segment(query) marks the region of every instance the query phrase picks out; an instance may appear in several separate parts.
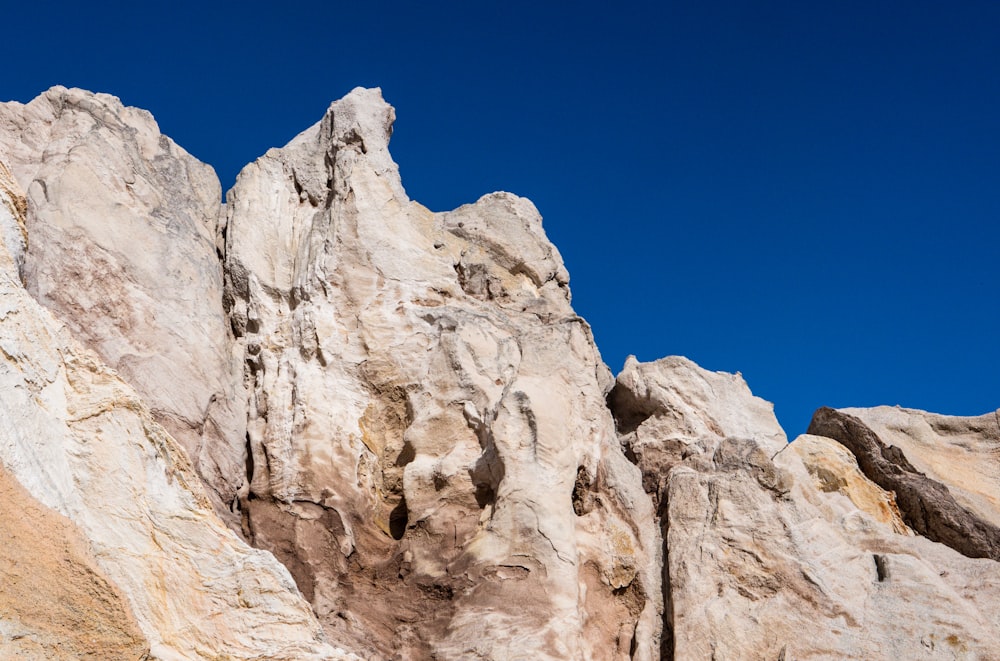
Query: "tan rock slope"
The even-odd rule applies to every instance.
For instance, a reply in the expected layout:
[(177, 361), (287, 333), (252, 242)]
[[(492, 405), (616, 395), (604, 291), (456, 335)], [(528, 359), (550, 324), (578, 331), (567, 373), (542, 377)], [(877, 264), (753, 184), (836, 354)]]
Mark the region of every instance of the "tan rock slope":
[(997, 416), (950, 418), (901, 409), (819, 410), (809, 433), (788, 444), (769, 403), (754, 397), (740, 375), (709, 372), (682, 358), (629, 362), (615, 380), (602, 361), (587, 324), (571, 310), (567, 272), (531, 201), (497, 192), (451, 212), (434, 213), (408, 198), (387, 148), (395, 113), (376, 90), (357, 89), (332, 105), (318, 124), (244, 168), (222, 207), (215, 173), (160, 133), (151, 116), (110, 96), (55, 87), (28, 104), (0, 104), (0, 444), (0, 658), (128, 659), (1000, 659), (1000, 573), (994, 533), (1000, 521)]
[(0, 466), (0, 540), (0, 586), (0, 648), (5, 658), (74, 659), (121, 661), (142, 658), (150, 649), (137, 624), (128, 602), (97, 565), (82, 534), (69, 520), (42, 505)]

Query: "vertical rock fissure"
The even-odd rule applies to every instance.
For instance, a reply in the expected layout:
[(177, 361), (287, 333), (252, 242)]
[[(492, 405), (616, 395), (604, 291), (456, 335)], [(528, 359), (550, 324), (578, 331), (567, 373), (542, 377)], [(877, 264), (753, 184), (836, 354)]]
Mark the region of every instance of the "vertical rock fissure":
[(887, 580), (889, 575), (886, 555), (876, 554), (873, 556), (878, 582), (883, 582)]
[(663, 608), (663, 624), (660, 642), (660, 657), (662, 661), (673, 661), (675, 652), (674, 647), (674, 606), (671, 592), (669, 536), (669, 518), (667, 510), (669, 506), (664, 480), (663, 492), (657, 512), (660, 523), (663, 548), (662, 586)]

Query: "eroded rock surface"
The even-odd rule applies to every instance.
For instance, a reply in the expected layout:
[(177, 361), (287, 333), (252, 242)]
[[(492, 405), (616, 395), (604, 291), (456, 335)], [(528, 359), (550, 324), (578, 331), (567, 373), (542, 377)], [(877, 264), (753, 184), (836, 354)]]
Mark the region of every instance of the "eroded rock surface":
[(705, 371), (685, 359), (669, 358), (651, 363), (628, 362), (609, 398), (625, 443), (643, 471), (646, 487), (658, 503), (664, 541), (665, 621), (662, 654), (665, 659), (936, 658), (991, 658), (998, 643), (1000, 573), (992, 560), (971, 560), (944, 546), (911, 535), (894, 515), (892, 497), (862, 475), (852, 457), (830, 439), (803, 436), (788, 447), (768, 403), (754, 397), (739, 376)]
[[(217, 512), (238, 529), (238, 516), (228, 513), (244, 485), (245, 407), (241, 370), (222, 307), (222, 271), (217, 253), (221, 192), (216, 174), (161, 133), (148, 111), (123, 106), (116, 97), (56, 86), (27, 104), (0, 103), (0, 156), (27, 194), (26, 234), (27, 252), (13, 248), (14, 261), (23, 261), (23, 273), (29, 292), (69, 327), (71, 333), (122, 375), (149, 405), (156, 420), (184, 445), (208, 488)], [(5, 242), (15, 232), (3, 227)]]
[[(890, 445), (855, 415), (828, 408), (821, 408), (814, 415), (808, 432), (833, 438), (848, 448), (857, 457), (859, 465), (868, 477), (885, 489), (894, 491), (905, 521), (915, 531), (935, 541), (943, 543), (969, 557), (1000, 560), (1000, 528), (959, 502), (946, 485), (926, 475), (911, 464), (905, 451), (894, 445)], [(975, 486), (989, 480), (985, 476), (963, 487), (968, 500), (989, 503), (988, 494), (996, 492), (996, 487), (986, 488), (987, 494), (973, 493)], [(928, 446), (900, 431), (892, 437), (899, 443), (904, 437), (912, 455), (914, 447)], [(940, 458), (943, 451), (934, 447), (927, 456)], [(986, 505), (984, 510), (995, 518), (1000, 513)], [(987, 424), (985, 429), (997, 435)]]
[[(234, 535), (213, 512), (205, 492), (183, 449), (156, 421), (132, 388), (70, 336), (68, 329), (32, 298), (18, 280), (16, 264), (5, 246), (0, 246), (0, 458), (4, 473), (24, 488), (9, 487), (14, 500), (4, 500), (5, 511), (19, 502), (36, 509), (37, 536), (29, 535), (12, 520), (6, 529), (4, 559), (6, 576), (34, 583), (34, 597), (60, 589), (68, 600), (61, 608), (88, 608), (86, 619), (77, 612), (79, 632), (70, 632), (72, 614), (51, 605), (52, 623), (42, 624), (28, 601), (4, 605), (1, 647), (41, 659), (51, 641), (67, 636), (57, 654), (93, 654), (96, 646), (84, 647), (86, 640), (107, 642), (106, 659), (149, 646), (151, 658), (166, 661), (197, 658), (310, 659), (347, 657), (324, 643), (318, 623), (287, 572), (269, 553), (252, 549)], [(64, 545), (51, 548), (66, 564), (47, 557), (39, 546), (57, 534), (65, 536)], [(32, 583), (3, 587), (4, 598), (12, 598)], [(4, 217), (15, 204), (0, 205), (0, 226), (10, 220)], [(31, 562), (20, 577), (19, 557)], [(24, 625), (34, 632), (14, 639)], [(138, 640), (131, 616), (143, 635)], [(48, 577), (36, 572), (50, 569), (55, 573)], [(40, 648), (23, 647), (36, 640)]]
[(40, 504), (0, 466), (0, 540), (0, 626), (0, 657), (7, 659), (33, 659), (107, 661), (136, 661), (150, 649), (131, 612), (129, 603), (99, 567), (89, 551), (86, 540), (70, 521)]
[(805, 434), (796, 438), (788, 449), (797, 454), (808, 471), (816, 488), (825, 493), (840, 493), (847, 496), (854, 506), (880, 522), (889, 526), (895, 533), (912, 536), (912, 531), (905, 523), (897, 505), (894, 492), (885, 490), (867, 478), (861, 471), (854, 455), (844, 446), (830, 438)]
[(226, 270), (231, 322), (246, 350), (253, 480), (245, 505), (246, 535), (285, 561), (334, 639), (391, 658), (655, 659), (660, 613), (658, 543), (651, 505), (642, 490), (637, 470), (623, 457), (604, 398), (610, 379), (584, 322), (572, 312), (562, 259), (542, 232), (540, 215), (529, 201), (500, 192), (452, 212), (436, 214), (407, 199), (387, 146), (394, 115), (377, 90), (357, 90), (332, 105), (321, 122), (244, 169), (227, 199)]
[(980, 518), (996, 526), (1000, 526), (1000, 410), (972, 417), (942, 415), (898, 407), (883, 406), (866, 409), (841, 409), (842, 413), (858, 418), (887, 444), (899, 448), (915, 468), (930, 478), (946, 486), (957, 502)]
[(150, 116), (107, 95), (55, 88), (30, 103), (0, 105), (0, 210), (0, 495), (7, 505), (0, 516), (0, 655), (32, 658), (262, 659), (993, 659), (1000, 648), (1000, 572), (995, 553), (1000, 500), (997, 415), (958, 419), (897, 409), (818, 412), (810, 434), (788, 444), (769, 403), (754, 396), (740, 376), (704, 370), (685, 358), (628, 362), (616, 380), (602, 363), (587, 324), (572, 311), (566, 270), (531, 201), (497, 192), (450, 212), (434, 213), (407, 198), (387, 147), (395, 114), (377, 90), (357, 90), (332, 105), (319, 123), (245, 167), (220, 214), (218, 181), (210, 170), (161, 134)]

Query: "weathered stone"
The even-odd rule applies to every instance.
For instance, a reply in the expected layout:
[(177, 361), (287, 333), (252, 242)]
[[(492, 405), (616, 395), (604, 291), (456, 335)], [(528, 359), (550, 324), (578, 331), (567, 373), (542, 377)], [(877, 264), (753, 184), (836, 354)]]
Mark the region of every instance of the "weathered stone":
[(185, 446), (208, 489), (217, 511), (238, 529), (239, 517), (229, 512), (241, 487), (244, 491), (245, 413), (240, 361), (235, 355), (222, 305), (222, 271), (217, 254), (221, 193), (215, 173), (161, 134), (149, 112), (123, 106), (116, 97), (57, 86), (27, 104), (0, 103), (0, 153), (27, 194), (27, 234), (31, 237), (22, 268), (29, 292), (69, 327), (70, 332), (121, 374), (148, 403), (157, 421)]
[[(183, 449), (157, 422), (132, 388), (71, 337), (67, 328), (31, 298), (18, 279), (15, 261), (4, 246), (0, 249), (0, 465), (40, 504), (68, 518), (72, 525), (60, 522), (55, 514), (37, 513), (38, 538), (15, 534), (4, 539), (6, 559), (30, 558), (40, 570), (55, 562), (36, 552), (48, 533), (65, 535), (65, 564), (50, 579), (64, 579), (70, 607), (90, 598), (93, 609), (77, 635), (86, 640), (107, 640), (107, 658), (149, 644), (151, 658), (169, 661), (194, 658), (297, 659), (348, 658), (323, 642), (318, 623), (286, 571), (269, 553), (250, 548), (236, 537), (213, 512), (205, 492)], [(0, 643), (13, 652), (41, 655), (59, 631), (17, 613), (31, 608), (30, 602), (9, 607), (22, 625), (32, 627), (38, 647), (23, 647), (19, 639)], [(71, 635), (65, 651), (92, 652)], [(56, 589), (28, 567), (39, 590)], [(145, 640), (136, 641), (127, 611), (132, 613)], [(0, 205), (0, 223), (6, 222), (11, 204)], [(2, 625), (4, 635), (18, 635), (6, 619)], [(87, 549), (73, 546), (82, 535)], [(13, 575), (19, 568), (6, 565), (3, 570)], [(4, 587), (4, 596), (16, 595), (16, 590)], [(66, 619), (53, 627), (70, 625)], [(107, 619), (119, 619), (113, 628)]]
[(24, 253), (27, 247), (27, 230), (26, 226), (27, 208), (26, 199), (23, 192), (6, 165), (0, 162), (0, 198), (3, 202), (5, 211), (0, 217), (0, 240), (12, 259), (19, 275), (23, 267)]
[(687, 358), (673, 355), (650, 363), (641, 363), (630, 355), (607, 399), (613, 413), (626, 450), (642, 470), (645, 489), (658, 504), (661, 491), (660, 482), (666, 478), (671, 468), (688, 457), (714, 454), (725, 438), (752, 439), (773, 455), (785, 446), (787, 439), (773, 413), (773, 406), (764, 400), (754, 397), (740, 375), (703, 370)]
[(40, 504), (0, 466), (0, 540), (0, 652), (0, 657), (7, 659), (33, 659), (107, 661), (136, 661), (150, 649), (140, 631), (127, 601), (97, 565), (80, 531), (67, 519)]
[(662, 659), (937, 658), (989, 658), (998, 645), (1000, 572), (993, 561), (968, 559), (946, 547), (905, 533), (891, 514), (891, 497), (861, 475), (851, 457), (833, 450), (835, 441), (804, 436), (787, 447), (768, 404), (754, 397), (739, 376), (708, 372), (684, 359), (670, 358), (643, 365), (630, 359), (609, 398), (624, 442), (638, 463), (659, 507), (664, 541), (665, 618)]
[[(895, 409), (819, 413), (814, 432), (788, 444), (769, 403), (754, 397), (740, 375), (710, 372), (676, 356), (643, 365), (631, 357), (616, 381), (601, 360), (587, 324), (571, 310), (567, 272), (529, 200), (497, 192), (450, 212), (434, 213), (407, 198), (387, 147), (394, 115), (377, 90), (357, 90), (332, 105), (319, 123), (245, 167), (219, 215), (219, 184), (211, 171), (160, 134), (151, 117), (108, 96), (56, 87), (29, 104), (0, 104), (0, 198), (0, 494), (7, 506), (0, 515), (0, 655), (17, 658), (135, 658), (335, 659), (356, 657), (324, 641), (374, 659), (598, 659), (995, 658), (1000, 645), (1000, 564), (968, 557), (928, 537), (989, 557), (1000, 516), (997, 417), (953, 418)], [(261, 550), (251, 549), (225, 526), (213, 509)]]
[(894, 492), (905, 521), (913, 530), (935, 541), (943, 543), (969, 557), (1000, 560), (1000, 528), (959, 503), (944, 484), (932, 479), (915, 468), (901, 449), (885, 442), (858, 418), (847, 413), (824, 407), (817, 410), (809, 427), (809, 433), (830, 437), (845, 445), (857, 458), (859, 466), (869, 478), (883, 488)]
[(320, 123), (245, 168), (227, 199), (226, 274), (232, 325), (246, 350), (253, 477), (245, 508), (247, 536), (285, 561), (334, 639), (374, 654), (402, 658), (655, 659), (660, 614), (658, 541), (650, 503), (641, 490), (639, 475), (622, 454), (604, 400), (608, 379), (587, 325), (570, 309), (566, 271), (531, 202), (499, 192), (450, 213), (434, 214), (406, 197), (387, 147), (394, 113), (377, 90), (357, 90), (332, 105)]
[(887, 444), (900, 448), (913, 468), (945, 486), (960, 505), (994, 526), (1000, 526), (1000, 411), (991, 412), (981, 416), (971, 417), (940, 415), (906, 408), (883, 406), (868, 409), (848, 408), (840, 411), (859, 419)]
[(906, 525), (900, 512), (893, 492), (886, 491), (865, 477), (860, 470), (853, 454), (842, 445), (831, 439), (807, 434), (798, 436), (788, 449), (797, 453), (812, 478), (815, 487), (824, 493), (840, 493), (846, 495), (854, 506), (890, 528), (898, 534), (909, 535), (914, 534)]

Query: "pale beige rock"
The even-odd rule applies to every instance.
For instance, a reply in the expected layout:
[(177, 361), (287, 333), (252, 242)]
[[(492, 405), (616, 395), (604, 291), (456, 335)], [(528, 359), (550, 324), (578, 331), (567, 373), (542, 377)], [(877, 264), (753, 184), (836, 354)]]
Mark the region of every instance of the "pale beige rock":
[(332, 105), (321, 122), (245, 168), (227, 199), (226, 267), (232, 318), (246, 348), (253, 478), (246, 505), (246, 535), (285, 561), (334, 639), (397, 659), (655, 659), (660, 619), (659, 546), (650, 503), (642, 491), (637, 470), (623, 457), (604, 398), (609, 379), (586, 324), (570, 308), (566, 272), (558, 253), (545, 237), (538, 212), (528, 200), (497, 192), (452, 212), (435, 214), (407, 199), (387, 146), (394, 113), (377, 90), (357, 90)]
[(74, 336), (95, 351), (139, 392), (159, 422), (186, 447), (207, 485), (217, 511), (238, 528), (238, 516), (228, 513), (244, 483), (245, 413), (241, 371), (222, 307), (222, 273), (216, 249), (221, 193), (215, 173), (161, 134), (149, 112), (124, 106), (116, 97), (57, 86), (27, 104), (0, 103), (0, 153), (27, 194), (29, 245), (22, 268), (30, 293), (66, 324)]
[[(14, 259), (5, 248), (0, 251), (0, 462), (36, 501), (68, 518), (75, 527), (63, 525), (68, 538), (82, 534), (97, 566), (123, 595), (128, 605), (110, 603), (114, 589), (95, 589), (92, 598), (105, 604), (82, 627), (79, 635), (105, 636), (106, 612), (131, 610), (154, 659), (166, 661), (197, 658), (288, 659), (348, 658), (323, 642), (318, 623), (285, 570), (269, 553), (249, 548), (230, 531), (213, 512), (204, 491), (183, 450), (153, 418), (147, 407), (117, 375), (69, 336), (68, 329), (30, 297), (18, 281)], [(60, 568), (71, 578), (88, 573), (89, 561), (83, 551), (69, 554), (70, 566)], [(7, 553), (25, 554), (41, 539), (6, 539)], [(104, 586), (102, 574), (89, 579), (92, 586)], [(128, 637), (127, 616), (122, 616), (120, 632)], [(37, 525), (53, 525), (43, 516)], [(3, 633), (13, 635), (6, 620)], [(1, 218), (10, 205), (0, 205)], [(39, 649), (25, 649), (29, 657)]]
[(798, 454), (813, 480), (815, 487), (823, 492), (844, 494), (856, 508), (868, 514), (881, 523), (888, 525), (893, 532), (905, 535), (914, 534), (903, 520), (896, 503), (894, 494), (883, 489), (864, 476), (853, 454), (838, 442), (824, 437), (805, 434), (800, 436), (790, 445), (790, 449)]
[(911, 464), (930, 478), (947, 486), (956, 501), (982, 519), (1000, 528), (1000, 416), (1000, 412), (992, 412), (976, 417), (948, 416), (898, 407), (883, 406), (871, 408), (846, 408), (841, 411), (859, 418), (886, 443), (900, 448)]
[[(770, 404), (754, 396), (740, 376), (704, 370), (677, 356), (645, 364), (631, 358), (615, 381), (599, 357), (588, 326), (571, 309), (567, 272), (529, 200), (497, 192), (450, 212), (434, 213), (407, 198), (387, 147), (394, 115), (377, 90), (354, 90), (313, 127), (244, 168), (221, 216), (215, 175), (161, 134), (150, 116), (109, 96), (56, 87), (29, 104), (0, 104), (0, 149), (12, 168), (0, 173), (0, 493), (32, 520), (0, 515), (0, 577), (19, 584), (0, 593), (0, 656), (114, 658), (150, 650), (150, 659), (358, 659), (324, 641), (375, 659), (992, 659), (1000, 647), (1000, 563), (967, 557), (911, 532), (895, 507), (898, 497), (867, 480), (852, 455), (830, 438), (806, 435), (788, 445)], [(997, 514), (996, 418), (953, 419), (918, 412), (875, 409), (856, 413), (985, 521)], [(223, 525), (211, 506), (262, 550), (251, 549)], [(57, 600), (50, 619), (38, 617), (40, 604)], [(78, 623), (73, 614), (89, 607), (94, 617)]]
[(785, 448), (787, 438), (774, 416), (772, 403), (753, 396), (741, 375), (704, 370), (688, 359), (673, 355), (650, 363), (641, 363), (630, 355), (607, 399), (614, 414), (623, 443), (643, 473), (644, 488), (657, 502), (660, 484), (672, 467), (688, 456), (714, 453), (725, 438), (753, 439), (765, 452), (773, 454)]
[(1000, 647), (1000, 572), (995, 561), (969, 559), (942, 545), (920, 537), (898, 534), (899, 522), (881, 515), (889, 497), (858, 473), (857, 465), (829, 439), (802, 437), (787, 447), (768, 404), (752, 396), (741, 378), (702, 370), (688, 360), (672, 358), (643, 365), (630, 360), (610, 397), (625, 442), (636, 457), (658, 502), (666, 545), (664, 659), (990, 659)]
[(27, 247), (27, 230), (26, 226), (27, 206), (23, 191), (5, 164), (0, 161), (0, 199), (4, 203), (5, 213), (0, 214), (0, 240), (12, 258), (19, 273), (23, 267), (24, 253)]

